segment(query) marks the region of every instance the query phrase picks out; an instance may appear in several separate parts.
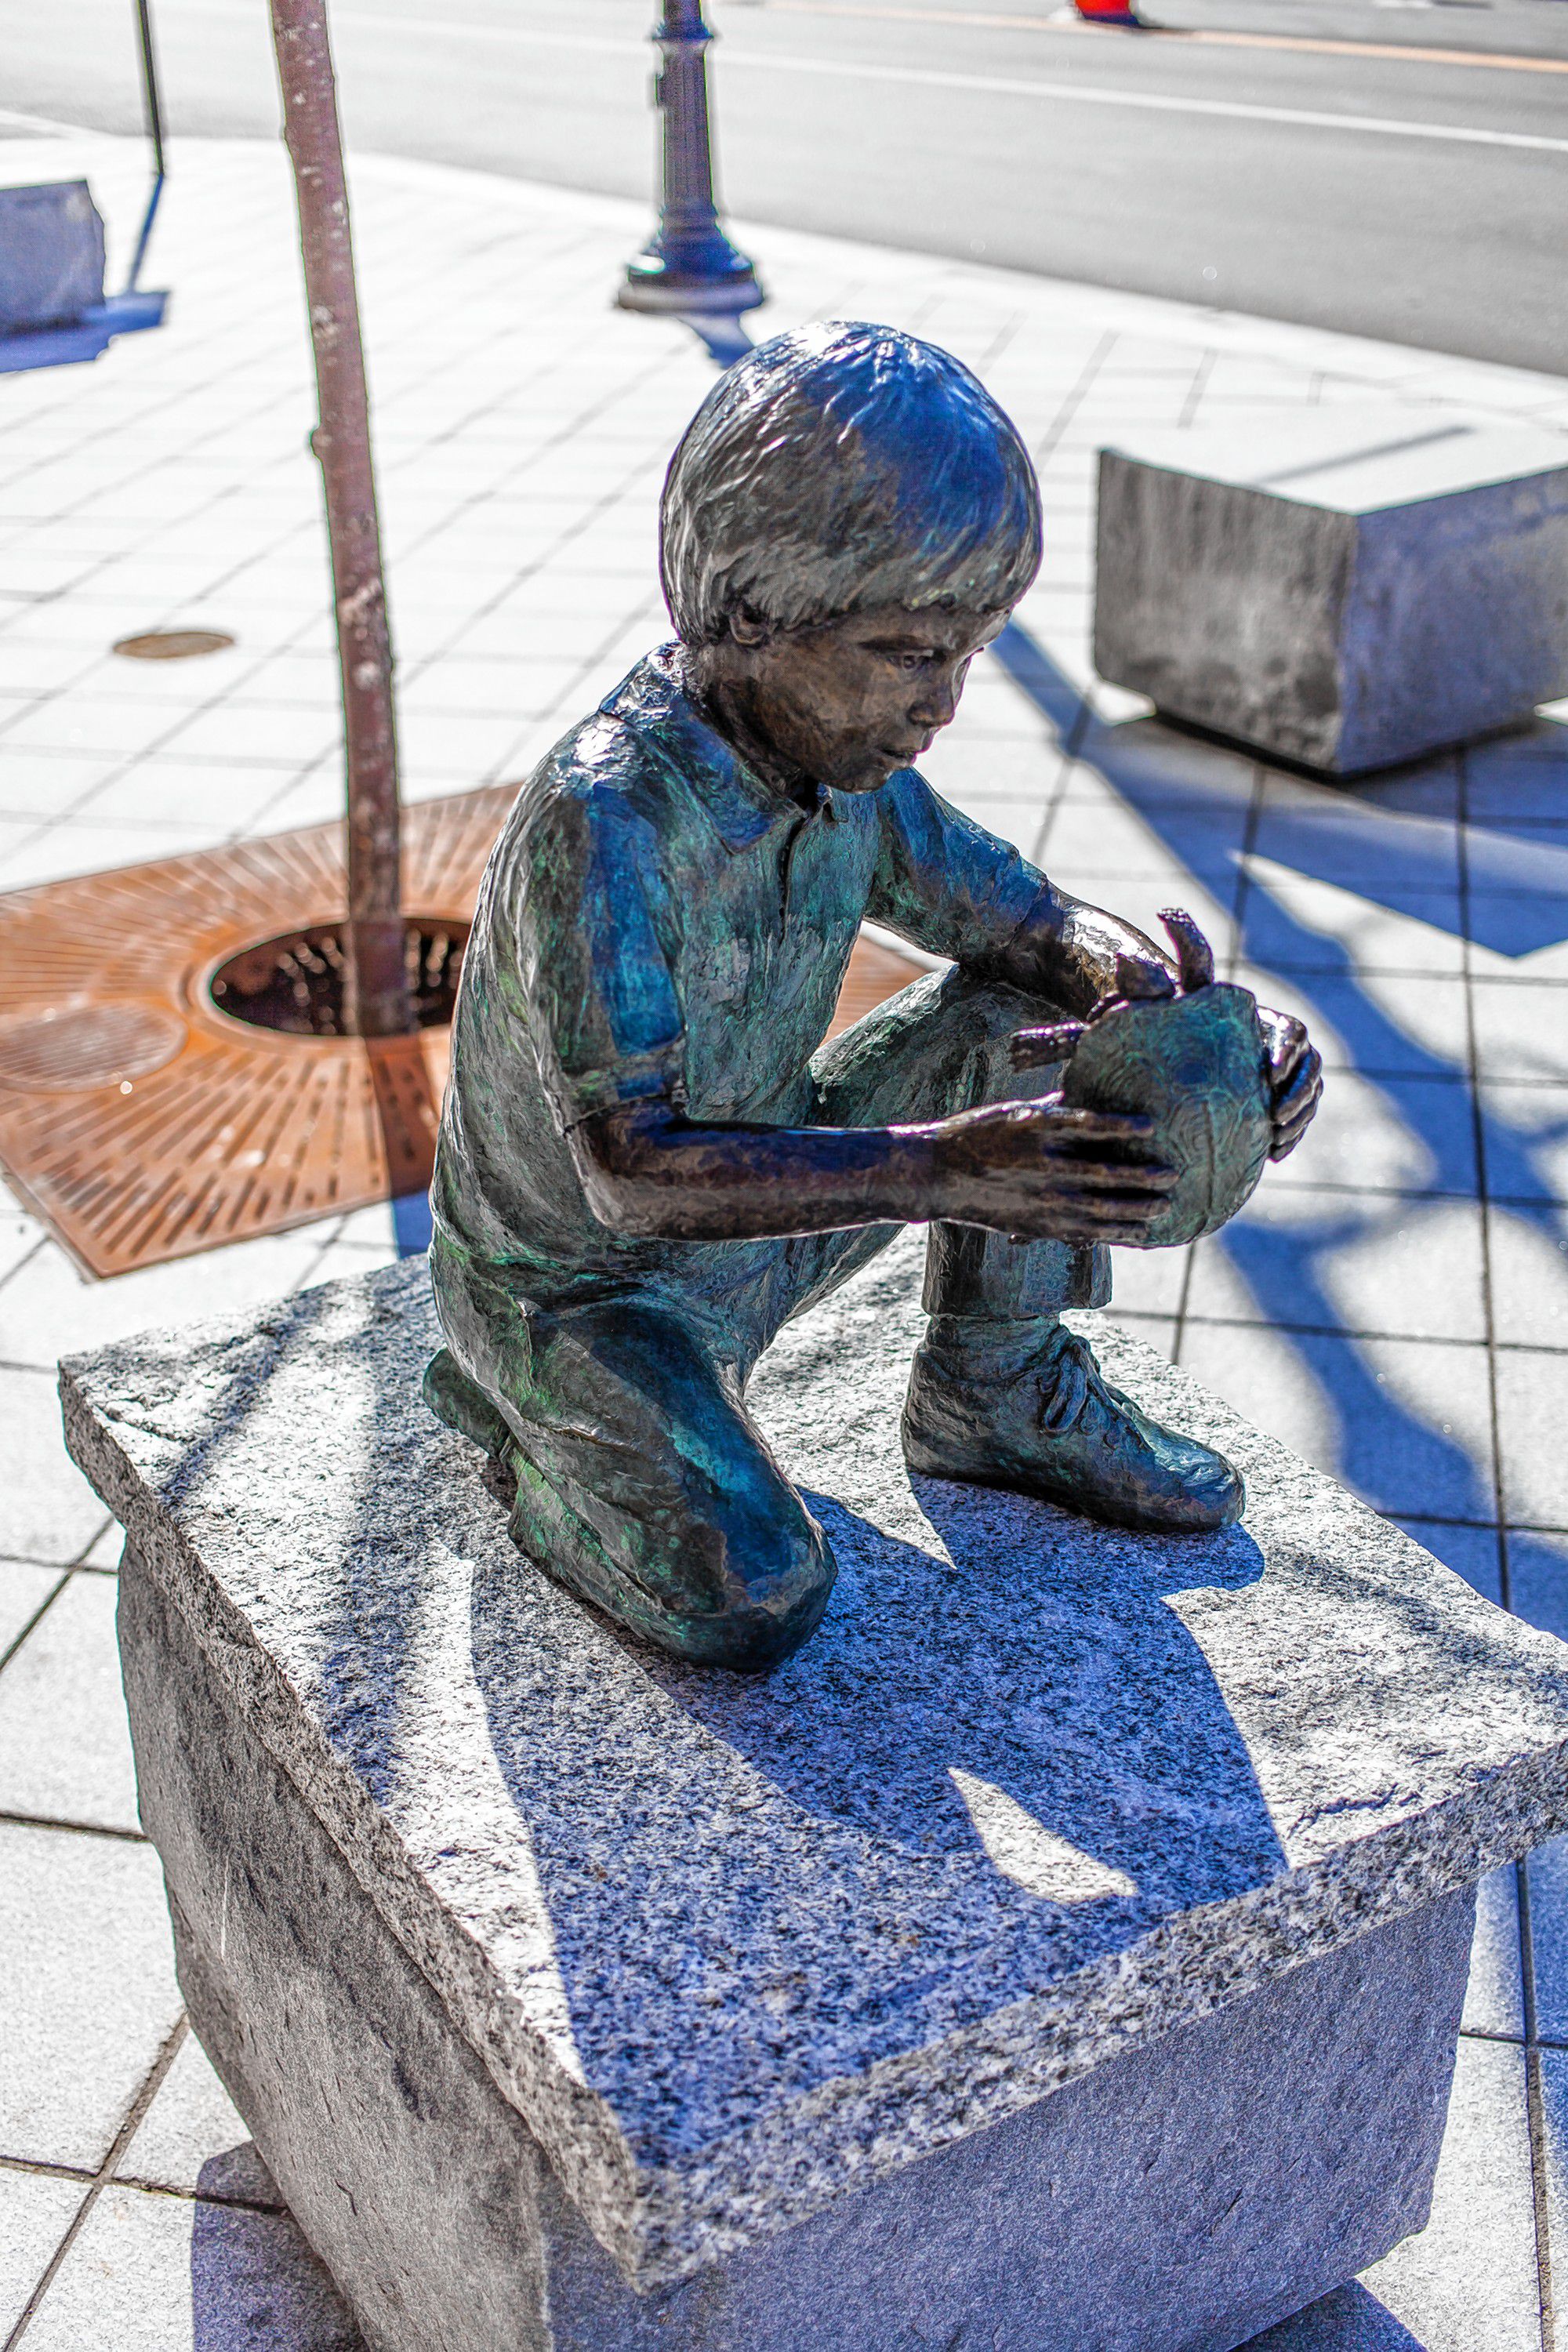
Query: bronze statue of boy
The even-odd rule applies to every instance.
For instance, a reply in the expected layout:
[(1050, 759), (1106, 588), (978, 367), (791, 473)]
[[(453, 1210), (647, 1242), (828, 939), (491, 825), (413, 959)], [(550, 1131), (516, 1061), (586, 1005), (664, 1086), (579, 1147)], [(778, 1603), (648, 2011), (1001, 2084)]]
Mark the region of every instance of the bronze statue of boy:
[[(426, 1376), (432, 1408), (503, 1460), (517, 1479), (512, 1533), (526, 1554), (621, 1622), (689, 1660), (755, 1670), (788, 1655), (818, 1623), (836, 1574), (829, 1546), (746, 1414), (745, 1381), (779, 1328), (860, 1268), (906, 1223), (930, 1222), (925, 1311), (902, 1427), (911, 1469), (1016, 1488), (1132, 1528), (1212, 1530), (1240, 1513), (1242, 1484), (1220, 1455), (1150, 1421), (1108, 1383), (1060, 1311), (1109, 1298), (1109, 1246), (1146, 1237), (1177, 1172), (1149, 1160), (1147, 1118), (1065, 1107), (1051, 1067), (1016, 1074), (1018, 1033), (1090, 1012), (1104, 996), (1172, 997), (1181, 977), (1141, 931), (1058, 890), (1016, 852), (939, 799), (910, 764), (953, 717), (970, 661), (999, 631), (1040, 562), (1038, 487), (1019, 436), (975, 378), (948, 354), (883, 327), (834, 323), (776, 337), (724, 375), (680, 442), (664, 488), (660, 568), (679, 641), (653, 654), (548, 756), (521, 792), (488, 867), (466, 958), (433, 1194), (432, 1278), (447, 1344)], [(823, 1045), (858, 929), (866, 918), (951, 961)], [(1316, 1105), (1319, 1065), (1298, 1022), (1262, 1014), (1273, 1157), (1291, 1150)]]

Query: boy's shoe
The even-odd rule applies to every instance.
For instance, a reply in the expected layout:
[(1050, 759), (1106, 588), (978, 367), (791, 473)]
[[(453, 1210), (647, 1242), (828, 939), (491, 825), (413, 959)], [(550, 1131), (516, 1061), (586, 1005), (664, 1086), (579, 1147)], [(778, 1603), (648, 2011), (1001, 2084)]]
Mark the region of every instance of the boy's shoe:
[(1009, 1324), (938, 1316), (916, 1352), (902, 1425), (904, 1452), (910, 1469), (931, 1476), (1011, 1488), (1036, 1495), (1097, 1519), (1149, 1532), (1211, 1532), (1239, 1518), (1245, 1504), (1244, 1482), (1223, 1455), (1152, 1421), (1105, 1381), (1086, 1341), (1052, 1318)]

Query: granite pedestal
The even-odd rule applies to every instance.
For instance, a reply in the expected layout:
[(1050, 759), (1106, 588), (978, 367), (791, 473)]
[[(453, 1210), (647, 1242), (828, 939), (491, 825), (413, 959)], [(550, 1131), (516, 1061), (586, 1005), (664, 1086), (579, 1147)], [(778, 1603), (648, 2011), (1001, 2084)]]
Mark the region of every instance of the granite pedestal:
[(617, 1633), (513, 1552), (493, 1471), (424, 1411), (416, 1381), (435, 1334), (420, 1263), (294, 1297), (241, 1325), (144, 1339), (63, 1370), (70, 1447), (128, 1530), (121, 1634), (144, 1820), (165, 1862), (182, 1979), (197, 2028), (307, 2234), (384, 2352), (1226, 2352), (1327, 2291), (1422, 2224), (1443, 2126), (1478, 1874), (1568, 1824), (1568, 1649), (1496, 1611), (1411, 1543), (1099, 1317), (1085, 1318), (1114, 1378), (1239, 1461), (1252, 1497), (1246, 1525), (1207, 1539), (1137, 1538), (1005, 1495), (907, 1478), (896, 1412), (917, 1328), (919, 1255), (911, 1240), (777, 1342), (752, 1389), (758, 1417), (830, 1533), (843, 1572), (822, 1633), (784, 1668), (759, 1679), (684, 1667)]
[(1529, 719), (1538, 705), (1568, 692), (1568, 436), (1447, 412), (1299, 413), (1271, 425), (1149, 433), (1100, 452), (1094, 660), (1103, 677), (1150, 696), (1161, 710), (1339, 776), (1372, 771)]

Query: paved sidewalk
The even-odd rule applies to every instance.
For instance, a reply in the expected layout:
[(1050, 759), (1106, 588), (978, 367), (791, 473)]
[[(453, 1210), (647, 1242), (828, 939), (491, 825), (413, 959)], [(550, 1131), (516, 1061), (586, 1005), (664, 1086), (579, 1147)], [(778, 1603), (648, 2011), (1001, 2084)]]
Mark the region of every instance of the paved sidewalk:
[[(1315, 1133), (1235, 1227), (1188, 1253), (1121, 1258), (1116, 1310), (1507, 1605), (1568, 1634), (1568, 1279), (1562, 1202), (1568, 1168), (1568, 732), (1558, 723), (1339, 794), (1169, 731), (1091, 677), (1088, 646), (1093, 450), (1120, 428), (1354, 405), (1394, 433), (1457, 401), (1568, 429), (1568, 383), (1176, 306), (757, 230), (777, 326), (819, 312), (882, 317), (931, 334), (977, 366), (1017, 418), (1042, 467), (1049, 551), (1009, 660), (978, 664), (961, 721), (927, 763), (940, 787), (1077, 888), (1144, 919), (1174, 899), (1204, 920), (1235, 973), (1309, 1017), (1331, 1071)], [(391, 1213), (379, 1209), (105, 1285), (88, 1284), (19, 1210), (0, 1215), (0, 1410), (8, 1439), (0, 1530), (0, 2343), (37, 2352), (347, 2352), (356, 2340), (181, 2020), (155, 1857), (139, 1836), (113, 1641), (113, 1534), (59, 1446), (51, 1369), (60, 1352), (378, 1264), (397, 1247)], [(148, 278), (175, 287), (172, 323), (84, 368), (0, 380), (0, 889), (321, 820), (340, 806), (334, 684), (300, 296), (283, 159), (268, 146), (179, 144)], [(663, 464), (713, 371), (684, 328), (616, 315), (607, 299), (647, 222), (624, 205), (365, 157), (354, 174), (411, 797), (516, 776), (660, 634), (653, 523)], [(1568, 2280), (1568, 1851), (1489, 1882), (1434, 2222), (1356, 2286), (1267, 2338), (1275, 2352), (1552, 2352), (1552, 2266)], [(9, 183), (89, 171), (100, 202), (131, 218), (142, 184), (135, 149), (75, 136), (0, 139)], [(233, 650), (187, 664), (136, 664), (108, 650), (122, 635), (181, 624), (230, 631)]]

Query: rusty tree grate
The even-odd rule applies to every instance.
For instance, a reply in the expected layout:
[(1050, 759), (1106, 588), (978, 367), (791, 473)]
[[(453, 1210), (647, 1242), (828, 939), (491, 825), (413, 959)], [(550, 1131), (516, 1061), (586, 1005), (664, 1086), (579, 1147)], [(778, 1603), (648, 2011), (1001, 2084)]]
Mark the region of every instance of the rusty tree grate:
[[(297, 949), (296, 969), (326, 961), (345, 888), (341, 824), (0, 895), (0, 1163), (19, 1192), (87, 1271), (110, 1276), (419, 1190), (427, 1183), (447, 1065), (450, 983), (484, 865), (517, 788), (510, 784), (412, 805), (405, 814), (405, 901), (429, 1001), (417, 1035), (381, 1042), (286, 1032), (229, 1016), (211, 992), (276, 967), (276, 954), (251, 961), (268, 941)], [(916, 968), (887, 947), (862, 940), (852, 961), (834, 1027), (841, 1027), (916, 976)]]
[[(85, 1268), (101, 1276), (162, 1262), (418, 1189), (427, 1182), (447, 1060), (446, 1026), (384, 1042), (284, 1033), (230, 1018), (212, 1001), (210, 981), (239, 954), (277, 935), (328, 931), (343, 901), (342, 827), (333, 823), (233, 847), (47, 885), (0, 897), (0, 1160), (16, 1187)], [(405, 814), (405, 902), (411, 919), (439, 937), (463, 934), (486, 858), (516, 789), (506, 785), (414, 805)]]

